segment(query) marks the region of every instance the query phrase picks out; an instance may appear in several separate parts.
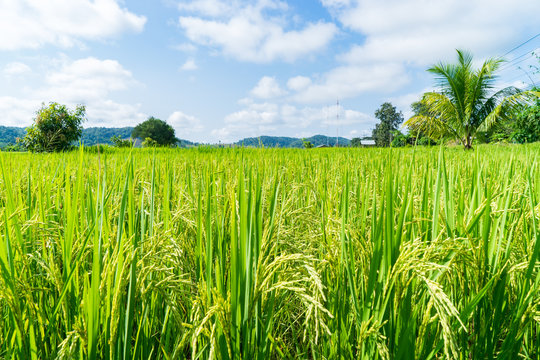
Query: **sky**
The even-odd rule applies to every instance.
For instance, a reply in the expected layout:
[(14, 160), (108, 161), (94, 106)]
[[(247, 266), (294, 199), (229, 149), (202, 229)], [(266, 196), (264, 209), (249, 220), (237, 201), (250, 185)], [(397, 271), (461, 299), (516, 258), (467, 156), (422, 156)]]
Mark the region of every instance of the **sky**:
[(532, 52), (540, 50), (540, 23), (540, 0), (478, 0), (170, 0), (0, 0), (0, 126), (30, 126), (41, 103), (58, 102), (74, 107), (83, 103), (88, 111), (84, 127), (111, 127), (134, 126), (151, 116), (164, 120), (174, 127), (178, 138), (207, 143), (232, 142), (246, 137), (267, 135), (301, 137), (322, 134), (352, 138), (370, 135), (377, 121), (373, 112), (388, 100), (408, 119), (411, 103), (420, 99), (422, 93), (435, 89), (435, 79), (425, 70), (438, 62), (455, 62), (457, 49), (472, 51), (477, 67), (487, 58), (504, 56), (507, 61), (501, 68), (498, 86), (526, 87), (540, 82), (540, 75), (529, 66), (540, 64)]

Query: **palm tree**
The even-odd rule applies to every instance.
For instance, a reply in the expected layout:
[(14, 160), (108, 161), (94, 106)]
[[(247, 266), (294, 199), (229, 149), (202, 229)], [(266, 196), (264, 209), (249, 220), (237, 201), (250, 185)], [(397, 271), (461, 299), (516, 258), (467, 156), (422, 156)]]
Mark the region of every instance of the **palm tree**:
[(480, 69), (474, 70), (472, 64), (472, 54), (458, 49), (458, 64), (449, 64), (441, 63), (432, 67), (428, 71), (436, 75), (441, 92), (429, 92), (424, 94), (421, 101), (426, 111), (409, 119), (405, 125), (414, 130), (420, 131), (433, 138), (445, 138), (452, 137), (462, 143), (465, 149), (471, 149), (473, 140), (477, 131), (486, 131), (495, 124), (512, 116), (517, 108), (531, 100), (533, 96), (540, 96), (540, 93), (531, 91), (521, 91), (514, 87), (507, 87), (498, 91), (494, 91), (494, 84), (497, 78), (495, 74), (503, 61), (499, 58), (492, 58), (485, 61)]

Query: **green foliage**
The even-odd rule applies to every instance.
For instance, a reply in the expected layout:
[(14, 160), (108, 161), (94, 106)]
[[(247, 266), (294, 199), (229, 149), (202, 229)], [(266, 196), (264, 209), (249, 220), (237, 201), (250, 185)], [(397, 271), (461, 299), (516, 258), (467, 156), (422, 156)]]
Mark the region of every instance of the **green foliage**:
[(137, 125), (132, 132), (131, 137), (134, 138), (146, 139), (150, 138), (153, 142), (151, 142), (152, 145), (147, 144), (147, 146), (171, 146), (175, 145), (178, 140), (175, 136), (175, 129), (164, 121), (153, 117), (151, 117), (143, 122)]
[(304, 140), (306, 139), (301, 139), (303, 140), (303, 144), (304, 148), (309, 149), (313, 148), (315, 146), (309, 141)]
[(131, 139), (123, 139), (118, 136), (113, 136), (111, 139), (111, 141), (115, 147), (122, 148), (128, 148), (133, 146), (133, 143)]
[[(246, 138), (234, 143), (238, 146), (253, 147), (259, 147), (261, 146), (273, 148), (277, 147), (282, 148), (303, 148), (303, 140), (311, 142), (314, 147), (324, 145), (335, 146), (336, 142), (336, 137), (331, 137), (323, 135), (315, 135), (310, 137), (302, 139), (298, 138), (290, 137), (265, 136)], [(340, 146), (347, 146), (350, 144), (350, 140), (339, 136), (338, 141)]]
[(17, 139), (21, 139), (25, 136), (26, 132), (25, 128), (0, 126), (0, 148), (3, 148), (7, 146), (12, 146), (17, 143)]
[(98, 145), (84, 146), (84, 151), (85, 153), (96, 154), (101, 154), (114, 152), (115, 148), (109, 145), (105, 144), (96, 144)]
[(93, 145), (100, 144), (114, 145), (111, 139), (114, 137), (118, 137), (122, 139), (130, 138), (132, 132), (134, 128), (132, 127), (113, 128), (97, 127), (83, 129), (81, 141), (85, 146), (89, 146)]
[(376, 146), (386, 147), (391, 145), (392, 139), (392, 132), (398, 129), (398, 127), (403, 121), (403, 114), (396, 109), (391, 103), (385, 101), (375, 112), (375, 117), (380, 120), (380, 123), (376, 124), (376, 126), (372, 133), (373, 140), (375, 140)]
[(26, 149), (22, 143), (23, 142), (18, 142), (18, 143), (5, 146), (2, 150), (8, 152), (19, 152), (26, 151)]
[(392, 139), (391, 146), (394, 147), (403, 147), (411, 144), (412, 139), (410, 135), (401, 133), (399, 130), (395, 130), (393, 131), (392, 132)]
[(473, 59), (471, 54), (457, 49), (458, 60), (457, 64), (438, 64), (427, 70), (436, 76), (441, 92), (429, 92), (424, 94), (421, 102), (419, 114), (405, 122), (408, 127), (434, 138), (453, 138), (462, 143), (465, 149), (471, 149), (473, 140), (479, 131), (487, 131), (496, 124), (510, 118), (520, 106), (529, 101), (535, 94), (531, 92), (523, 92), (513, 87), (508, 87), (493, 93), (496, 77), (496, 73), (503, 61), (499, 58), (487, 59), (478, 70), (473, 69)]
[(477, 146), (474, 156), (452, 148), (336, 149), (306, 151), (298, 149), (195, 148), (191, 149), (120, 149), (100, 146), (100, 154), (82, 151), (57, 154), (0, 154), (0, 359), (247, 359), (539, 359), (540, 227), (538, 216), (540, 205), (540, 144), (503, 146)]
[(160, 145), (158, 142), (153, 139), (149, 137), (146, 137), (144, 141), (142, 142), (142, 146), (145, 147), (156, 147)]
[(416, 140), (414, 140), (414, 144), (421, 146), (430, 146), (437, 145), (437, 142), (431, 139), (430, 137), (426, 136), (421, 136), (421, 135), (416, 137)]
[[(488, 131), (484, 132), (477, 132), (477, 140), (484, 143), (491, 142), (525, 143), (540, 141), (540, 100), (538, 99), (535, 101), (517, 108), (515, 113), (511, 117), (502, 120), (494, 126)], [(538, 92), (538, 87), (531, 90)]]
[(78, 105), (74, 111), (71, 111), (64, 105), (53, 102), (46, 106), (44, 103), (38, 111), (33, 125), (27, 128), (27, 133), (23, 140), (25, 147), (32, 152), (43, 152), (64, 151), (71, 147), (73, 142), (77, 141), (80, 137), (82, 133), (82, 123), (85, 119), (86, 106)]
[(353, 147), (360, 147), (361, 145), (361, 138), (356, 137), (356, 138), (351, 139), (350, 146)]
[[(516, 117), (512, 127), (511, 139), (518, 143), (527, 143), (540, 141), (540, 100), (537, 100), (535, 104), (524, 108)], [(540, 91), (540, 89), (536, 89), (536, 91)]]

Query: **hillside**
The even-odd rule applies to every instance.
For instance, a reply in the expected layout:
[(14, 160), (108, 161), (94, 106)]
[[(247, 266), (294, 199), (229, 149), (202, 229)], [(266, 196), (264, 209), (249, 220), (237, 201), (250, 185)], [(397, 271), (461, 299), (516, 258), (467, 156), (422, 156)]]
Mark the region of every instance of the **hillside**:
[[(284, 148), (288, 147), (293, 148), (303, 148), (303, 141), (301, 138), (289, 137), (265, 136), (255, 137), (245, 138), (233, 144), (240, 146), (251, 146), (256, 147), (260, 146), (269, 147), (279, 147)], [(315, 135), (311, 137), (305, 138), (303, 139), (312, 143), (316, 147), (322, 145), (336, 146), (336, 137), (330, 137), (323, 135)], [(341, 146), (347, 146), (350, 144), (350, 140), (342, 137), (338, 137), (340, 147)]]
[[(125, 139), (130, 137), (133, 127), (110, 128), (102, 127), (91, 127), (83, 129), (83, 133), (81, 139), (85, 146), (90, 146), (98, 144), (103, 144), (112, 145), (111, 138), (115, 136)], [(26, 131), (24, 127), (12, 127), (0, 126), (0, 148), (4, 148), (5, 146), (15, 144), (17, 138), (25, 137)], [(187, 140), (179, 139), (178, 147), (185, 147), (194, 146), (198, 144)]]
[(130, 138), (133, 127), (112, 128), (98, 127), (91, 128), (84, 128), (81, 140), (85, 146), (89, 146), (99, 144), (107, 144), (111, 145), (112, 143), (110, 139), (114, 136), (118, 136), (123, 139)]
[(25, 128), (0, 126), (0, 148), (2, 148), (8, 145), (12, 145), (15, 144), (17, 138), (21, 138), (25, 136), (26, 132)]

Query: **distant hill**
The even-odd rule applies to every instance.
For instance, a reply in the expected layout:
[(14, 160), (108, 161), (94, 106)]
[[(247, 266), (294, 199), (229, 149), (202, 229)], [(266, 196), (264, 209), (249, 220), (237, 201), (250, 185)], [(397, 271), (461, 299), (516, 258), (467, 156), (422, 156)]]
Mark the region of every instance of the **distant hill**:
[[(90, 146), (98, 144), (103, 144), (112, 145), (111, 139), (114, 135), (124, 139), (130, 138), (133, 128), (133, 127), (110, 128), (102, 127), (92, 127), (83, 129), (83, 132), (81, 140), (86, 146)], [(21, 127), (12, 127), (0, 126), (0, 148), (10, 145), (15, 144), (17, 138), (21, 138), (25, 136), (26, 132), (25, 128)], [(180, 139), (179, 146), (182, 147), (194, 146), (198, 144), (187, 140)]]
[(90, 146), (100, 144), (106, 144), (111, 145), (112, 143), (110, 139), (114, 136), (118, 136), (123, 139), (130, 138), (133, 127), (112, 128), (100, 127), (95, 127), (91, 128), (84, 128), (81, 140), (85, 146)]
[[(114, 135), (124, 139), (130, 138), (133, 127), (110, 128), (102, 127), (83, 128), (82, 141), (86, 146), (90, 146), (98, 144), (105, 144), (112, 145), (111, 139)], [(256, 147), (260, 146), (269, 147), (292, 148), (303, 148), (303, 142), (301, 138), (289, 137), (267, 136), (253, 137), (243, 139), (233, 144), (239, 146)], [(11, 144), (15, 144), (17, 138), (25, 137), (26, 131), (24, 127), (12, 127), (0, 126), (0, 149)], [(316, 135), (303, 139), (312, 143), (314, 147), (323, 145), (336, 146), (336, 137), (330, 137), (323, 135)], [(179, 139), (178, 147), (189, 147), (199, 145), (199, 143), (188, 141), (190, 140)], [(349, 146), (350, 140), (339, 136), (339, 146)]]
[[(302, 138), (270, 136), (262, 136), (258, 137), (252, 137), (243, 139), (233, 144), (240, 146), (251, 146), (256, 147), (260, 146), (269, 147), (292, 148), (303, 148), (303, 142)], [(316, 135), (314, 136), (303, 139), (310, 142), (315, 147), (323, 145), (336, 146), (336, 137), (330, 137), (323, 135)], [(338, 141), (339, 146), (347, 146), (350, 144), (350, 140), (339, 136)]]
[(25, 136), (26, 132), (25, 128), (0, 126), (0, 148), (2, 148), (8, 145), (12, 145), (15, 144), (17, 138), (21, 138)]

